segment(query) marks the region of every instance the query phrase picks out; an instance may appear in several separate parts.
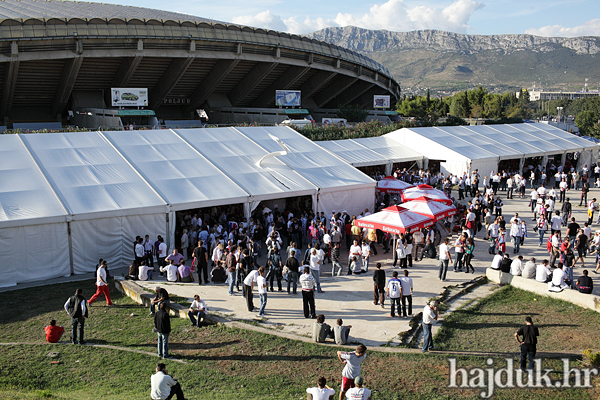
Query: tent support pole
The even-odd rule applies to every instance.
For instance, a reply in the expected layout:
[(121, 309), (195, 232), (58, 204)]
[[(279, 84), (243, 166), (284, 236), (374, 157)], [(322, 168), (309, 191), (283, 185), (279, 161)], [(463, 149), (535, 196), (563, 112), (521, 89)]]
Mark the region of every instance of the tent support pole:
[(68, 242), (69, 257), (70, 271), (70, 275), (74, 275), (74, 271), (73, 250), (72, 242), (71, 227), (71, 222), (69, 221), (67, 222)]

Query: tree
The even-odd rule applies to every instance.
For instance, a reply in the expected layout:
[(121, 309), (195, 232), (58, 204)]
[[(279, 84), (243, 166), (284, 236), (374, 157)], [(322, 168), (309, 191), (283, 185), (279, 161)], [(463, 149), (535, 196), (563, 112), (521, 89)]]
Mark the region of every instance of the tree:
[(349, 105), (342, 108), (337, 111), (337, 117), (346, 119), (349, 122), (364, 122), (370, 111), (364, 109), (358, 105)]
[(598, 118), (596, 114), (592, 111), (582, 111), (577, 115), (575, 120), (576, 124), (579, 128), (581, 133), (584, 135), (592, 135), (592, 130), (594, 125), (598, 123)]

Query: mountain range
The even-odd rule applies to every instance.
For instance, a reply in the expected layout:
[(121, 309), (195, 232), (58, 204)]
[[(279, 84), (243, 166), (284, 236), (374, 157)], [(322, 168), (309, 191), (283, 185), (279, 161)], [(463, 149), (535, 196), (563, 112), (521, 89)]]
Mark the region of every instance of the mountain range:
[(387, 67), (401, 86), (403, 93), (423, 94), (428, 87), (433, 94), (445, 95), (481, 85), (492, 92), (501, 92), (523, 88), (542, 90), (583, 90), (587, 77), (589, 90), (597, 90), (600, 85), (600, 37), (576, 37), (572, 38), (544, 37), (522, 34), (500, 35), (470, 35), (434, 30), (426, 30), (406, 32), (395, 32), (383, 30), (371, 30), (350, 26), (346, 27), (331, 27), (305, 35), (362, 53)]

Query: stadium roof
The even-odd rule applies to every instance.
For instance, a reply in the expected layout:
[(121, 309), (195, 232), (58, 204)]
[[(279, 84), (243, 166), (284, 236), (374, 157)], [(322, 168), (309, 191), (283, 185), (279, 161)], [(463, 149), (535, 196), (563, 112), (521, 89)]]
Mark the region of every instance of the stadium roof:
[(4, 19), (53, 18), (99, 18), (152, 19), (182, 21), (211, 22), (211, 20), (187, 14), (137, 7), (100, 3), (96, 3), (73, 1), (49, 0), (40, 1), (28, 0), (2, 0), (0, 3), (0, 20)]

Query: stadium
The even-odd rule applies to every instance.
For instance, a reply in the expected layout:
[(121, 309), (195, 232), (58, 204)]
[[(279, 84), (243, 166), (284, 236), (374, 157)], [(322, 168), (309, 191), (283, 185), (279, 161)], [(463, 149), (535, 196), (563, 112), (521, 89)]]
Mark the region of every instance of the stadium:
[[(159, 120), (199, 120), (199, 109), (206, 110), (212, 122), (241, 122), (240, 117), (249, 121), (278, 122), (275, 100), (276, 90), (301, 90), (303, 111), (319, 116), (334, 116), (336, 110), (347, 105), (356, 104), (371, 108), (374, 95), (391, 95), (392, 103), (399, 98), (400, 87), (386, 68), (361, 54), (330, 44), (298, 35), (214, 21), (190, 15), (143, 8), (95, 3), (60, 1), (5, 0), (0, 3), (0, 75), (2, 73), (0, 111), (5, 128), (34, 127), (33, 121), (44, 127), (74, 123), (91, 127), (110, 126), (126, 115), (129, 122), (152, 126)], [(148, 105), (139, 111), (130, 110), (126, 113), (111, 111), (111, 88), (145, 88), (148, 93)]]

